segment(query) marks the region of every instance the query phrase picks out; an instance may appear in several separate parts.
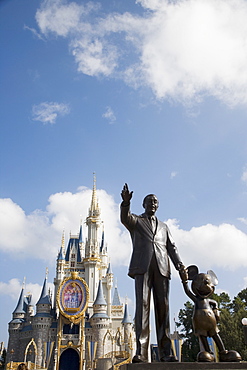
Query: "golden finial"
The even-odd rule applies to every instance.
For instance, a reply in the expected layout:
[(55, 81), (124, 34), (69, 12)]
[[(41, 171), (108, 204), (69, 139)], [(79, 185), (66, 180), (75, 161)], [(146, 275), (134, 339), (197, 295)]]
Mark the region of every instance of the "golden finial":
[(93, 189), (96, 190), (96, 174), (97, 173), (93, 172)]
[(61, 245), (63, 252), (65, 248), (65, 230), (63, 228), (62, 238)]
[(24, 289), (26, 284), (26, 277), (24, 277), (22, 285), (23, 290)]
[(93, 191), (92, 196), (91, 209), (93, 212), (96, 208), (96, 201), (97, 203), (96, 194), (96, 176), (94, 172), (93, 175)]
[[(94, 171), (93, 174), (93, 189), (91, 205), (90, 211), (91, 215), (97, 216), (95, 215), (99, 212), (99, 208), (96, 192), (96, 175)], [(94, 212), (97, 211), (97, 213)]]
[(71, 276), (73, 280), (76, 280), (78, 276), (78, 272), (74, 271), (72, 273), (71, 271)]
[(49, 273), (48, 267), (46, 267), (46, 279), (48, 277), (48, 273)]

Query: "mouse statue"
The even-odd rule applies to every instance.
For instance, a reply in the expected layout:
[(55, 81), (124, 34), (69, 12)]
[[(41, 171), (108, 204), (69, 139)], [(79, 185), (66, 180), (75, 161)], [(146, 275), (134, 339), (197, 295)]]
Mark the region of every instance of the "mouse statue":
[(199, 337), (204, 350), (198, 353), (197, 357), (197, 361), (202, 362), (211, 362), (215, 361), (214, 356), (210, 349), (207, 339), (207, 337), (212, 337), (218, 348), (219, 352), (219, 360), (222, 362), (237, 362), (241, 361), (241, 357), (238, 352), (231, 350), (226, 350), (219, 334), (219, 330), (216, 323), (219, 321), (219, 312), (217, 302), (209, 298), (218, 282), (216, 275), (211, 270), (206, 273), (199, 273), (198, 266), (192, 265), (187, 268), (188, 276), (188, 280), (192, 280), (191, 286), (192, 292), (190, 289), (187, 281), (183, 282), (184, 289), (189, 298), (194, 302), (194, 310), (192, 320), (195, 335)]

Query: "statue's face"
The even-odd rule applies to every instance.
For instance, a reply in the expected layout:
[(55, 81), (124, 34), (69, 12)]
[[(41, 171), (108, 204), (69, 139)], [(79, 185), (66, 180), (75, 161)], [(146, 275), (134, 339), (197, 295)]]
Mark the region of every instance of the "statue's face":
[(196, 275), (192, 282), (192, 290), (195, 294), (195, 295), (200, 297), (202, 298), (206, 298), (210, 296), (214, 291), (214, 286), (212, 282), (211, 277), (210, 275), (203, 273), (199, 273), (201, 274)]
[(143, 205), (145, 210), (145, 213), (149, 216), (150, 216), (154, 215), (158, 208), (159, 204), (157, 197), (155, 195), (151, 195), (147, 197), (146, 197), (145, 201)]

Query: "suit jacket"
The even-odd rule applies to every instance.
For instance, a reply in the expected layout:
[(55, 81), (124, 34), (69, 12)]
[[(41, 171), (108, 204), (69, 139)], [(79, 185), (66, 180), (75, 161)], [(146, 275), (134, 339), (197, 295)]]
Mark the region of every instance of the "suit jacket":
[(182, 263), (175, 244), (172, 239), (168, 226), (156, 218), (156, 230), (153, 230), (150, 221), (145, 214), (138, 216), (130, 212), (130, 205), (126, 206), (121, 203), (121, 221), (129, 231), (131, 236), (133, 246), (133, 250), (130, 263), (128, 275), (133, 278), (138, 274), (144, 274), (148, 269), (153, 253), (155, 254), (160, 273), (164, 276), (170, 279), (171, 272), (170, 271), (170, 265), (168, 256), (170, 257), (177, 271)]

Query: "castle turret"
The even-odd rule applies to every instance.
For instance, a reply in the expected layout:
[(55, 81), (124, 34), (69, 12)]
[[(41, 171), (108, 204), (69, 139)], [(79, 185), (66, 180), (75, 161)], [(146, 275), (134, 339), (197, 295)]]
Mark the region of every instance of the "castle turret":
[(125, 303), (124, 316), (122, 322), (122, 324), (124, 328), (124, 342), (127, 344), (129, 340), (129, 336), (132, 331), (133, 322), (129, 314), (128, 310), (128, 306), (127, 302)]
[(13, 312), (13, 319), (24, 319), (25, 314), (24, 305), (24, 282), (22, 288), (17, 305), (14, 311)]
[(99, 280), (99, 273), (101, 265), (101, 260), (99, 254), (99, 250), (100, 246), (99, 241), (99, 229), (102, 224), (100, 217), (100, 211), (97, 200), (96, 193), (96, 179), (94, 175), (94, 181), (92, 197), (91, 206), (89, 210), (89, 215), (86, 220), (86, 223), (88, 227), (88, 237), (86, 241), (85, 250), (85, 259), (83, 260), (85, 268), (85, 279), (88, 285), (90, 294), (89, 301), (89, 312), (92, 313), (92, 306), (96, 296), (97, 292), (97, 283)]
[(25, 298), (27, 309), (26, 308), (27, 316), (26, 320), (30, 325), (31, 321), (32, 316), (33, 318), (34, 312), (34, 307), (33, 302), (32, 295), (30, 292)]
[(58, 289), (58, 288), (60, 284), (64, 278), (65, 259), (65, 241), (64, 232), (63, 230), (62, 238), (61, 247), (57, 257), (56, 270), (56, 276), (54, 279), (54, 289), (55, 287), (54, 296), (54, 307), (56, 307), (56, 297)]
[(106, 333), (109, 328), (109, 324), (110, 320), (107, 314), (107, 306), (103, 293), (102, 284), (101, 279), (99, 282), (97, 296), (95, 301), (93, 305), (93, 312), (94, 312), (90, 320), (91, 325), (93, 329), (94, 337), (96, 343), (97, 341), (97, 352), (96, 357), (99, 358), (103, 356), (103, 340)]
[(81, 253), (81, 257), (84, 258), (85, 258), (85, 251), (83, 239), (82, 227), (82, 223), (80, 226), (79, 237), (79, 245)]
[(106, 278), (107, 296), (107, 313), (110, 318), (111, 315), (111, 292), (113, 285), (113, 274), (111, 269), (111, 265), (109, 262), (108, 267), (106, 273)]
[(36, 313), (33, 319), (34, 339), (37, 346), (37, 364), (42, 367), (44, 359), (44, 349), (42, 343), (46, 342), (49, 335), (49, 330), (51, 326), (53, 318), (51, 314), (51, 309), (52, 307), (50, 294), (48, 292), (48, 288), (47, 277), (48, 271), (46, 271), (46, 275), (44, 281), (40, 297), (36, 305)]
[(13, 361), (17, 361), (19, 357), (19, 332), (23, 326), (25, 319), (26, 313), (24, 307), (24, 281), (22, 287), (20, 294), (16, 307), (12, 314), (12, 319), (9, 323), (9, 327), (8, 329), (9, 333), (9, 337), (7, 355), (6, 362)]
[(36, 309), (37, 311), (36, 316), (40, 313), (50, 313), (51, 305), (51, 301), (50, 296), (48, 293), (47, 272), (45, 277), (41, 293), (40, 297), (37, 303), (36, 304)]
[(105, 276), (108, 266), (108, 259), (107, 250), (107, 246), (105, 242), (104, 235), (104, 231), (103, 229), (101, 242), (100, 249), (100, 256), (102, 263), (101, 274), (101, 278)]
[(125, 304), (124, 315), (122, 322), (122, 323), (124, 330), (124, 341), (125, 351), (126, 351), (133, 354), (134, 341), (133, 334), (133, 322), (130, 315), (129, 316), (128, 307), (127, 301)]

